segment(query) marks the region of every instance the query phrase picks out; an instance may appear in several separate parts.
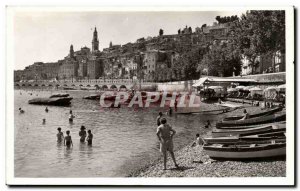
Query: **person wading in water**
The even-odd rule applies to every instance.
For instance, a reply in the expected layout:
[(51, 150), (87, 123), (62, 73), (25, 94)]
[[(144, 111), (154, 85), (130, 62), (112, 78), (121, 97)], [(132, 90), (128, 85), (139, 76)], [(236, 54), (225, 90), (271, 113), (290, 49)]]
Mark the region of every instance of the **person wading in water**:
[(85, 127), (83, 126), (81, 126), (81, 130), (79, 131), (80, 141), (80, 142), (84, 143), (85, 141), (85, 137), (86, 139), (87, 134), (85, 130)]

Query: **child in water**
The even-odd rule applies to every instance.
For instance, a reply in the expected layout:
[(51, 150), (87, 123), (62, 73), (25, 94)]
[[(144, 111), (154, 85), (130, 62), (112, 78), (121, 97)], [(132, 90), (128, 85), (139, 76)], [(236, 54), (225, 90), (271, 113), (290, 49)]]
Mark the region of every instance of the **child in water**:
[(57, 142), (59, 143), (63, 142), (64, 138), (63, 132), (61, 132), (61, 128), (60, 127), (56, 130), (58, 130), (57, 137)]
[(64, 145), (68, 147), (69, 148), (70, 148), (72, 144), (72, 148), (73, 146), (72, 140), (70, 135), (70, 131), (69, 130), (67, 131), (66, 132), (67, 135), (64, 140)]
[(92, 145), (93, 133), (92, 135), (91, 130), (88, 130), (88, 135), (86, 140), (87, 140), (88, 145)]

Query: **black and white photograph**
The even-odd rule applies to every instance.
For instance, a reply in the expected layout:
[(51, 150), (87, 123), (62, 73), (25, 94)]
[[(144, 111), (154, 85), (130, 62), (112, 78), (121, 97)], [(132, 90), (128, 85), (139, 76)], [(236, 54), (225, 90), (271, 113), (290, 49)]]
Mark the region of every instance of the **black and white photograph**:
[(295, 184), (294, 59), (294, 7), (241, 7), (211, 8), (123, 7), (108, 8), (98, 7), (38, 7), (6, 6), (6, 13), (6, 155), (6, 184), (11, 185), (200, 185), (290, 185)]

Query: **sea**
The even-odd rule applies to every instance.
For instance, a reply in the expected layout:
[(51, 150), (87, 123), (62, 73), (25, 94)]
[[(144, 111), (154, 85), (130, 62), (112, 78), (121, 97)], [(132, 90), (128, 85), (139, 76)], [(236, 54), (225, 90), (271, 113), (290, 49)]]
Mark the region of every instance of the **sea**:
[[(62, 90), (42, 89), (14, 89), (14, 111), (15, 127), (14, 145), (15, 177), (40, 177), (44, 178), (69, 177), (125, 177), (160, 157), (159, 144), (156, 134), (157, 125), (156, 120), (159, 111), (166, 112), (169, 108), (162, 108), (158, 106), (154, 106), (150, 108), (137, 108), (139, 107), (128, 108), (125, 104), (118, 108), (111, 109), (101, 108), (98, 100), (87, 100), (82, 97), (97, 93), (96, 91), (72, 90), (66, 91)], [(177, 150), (192, 142), (196, 133), (204, 134), (207, 130), (203, 128), (204, 124), (207, 120), (214, 121), (218, 119), (218, 115), (206, 115), (202, 114), (192, 115), (185, 115), (173, 114), (172, 116), (164, 115), (167, 119), (169, 124), (175, 129), (177, 133), (174, 137), (174, 149)], [(31, 99), (41, 97), (47, 97), (57, 93), (68, 93), (73, 98), (71, 105), (67, 107), (57, 106), (47, 106), (50, 112), (45, 112), (46, 106), (40, 105), (31, 105), (27, 103)], [(68, 149), (60, 143), (58, 145), (56, 136), (58, 127), (61, 127), (64, 134), (69, 129), (73, 142), (73, 148)], [(85, 126), (87, 130), (91, 130), (93, 134), (93, 145), (89, 146), (85, 143), (80, 143), (79, 138), (79, 132), (81, 125)], [(73, 123), (69, 123), (68, 118), (70, 109), (75, 116)], [(23, 109), (26, 113), (20, 114), (19, 108)], [(47, 120), (43, 125), (43, 119)]]

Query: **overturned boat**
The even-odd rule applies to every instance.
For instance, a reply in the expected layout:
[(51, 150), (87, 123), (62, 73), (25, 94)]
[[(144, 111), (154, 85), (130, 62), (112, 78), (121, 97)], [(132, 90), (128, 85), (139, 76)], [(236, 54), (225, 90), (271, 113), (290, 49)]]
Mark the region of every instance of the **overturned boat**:
[(35, 98), (28, 101), (29, 104), (44, 105), (49, 105), (64, 106), (69, 105), (71, 104), (71, 100), (74, 98), (71, 97), (54, 97), (50, 98)]
[(261, 144), (244, 144), (240, 145), (232, 144), (206, 144), (203, 148), (206, 153), (210, 158), (221, 159), (249, 159), (266, 158), (284, 156), (286, 155), (286, 143), (284, 142), (277, 142), (273, 140), (269, 142), (271, 143)]

